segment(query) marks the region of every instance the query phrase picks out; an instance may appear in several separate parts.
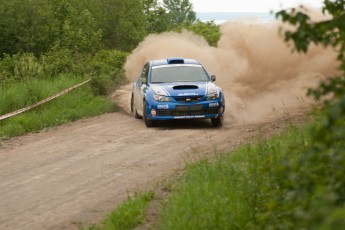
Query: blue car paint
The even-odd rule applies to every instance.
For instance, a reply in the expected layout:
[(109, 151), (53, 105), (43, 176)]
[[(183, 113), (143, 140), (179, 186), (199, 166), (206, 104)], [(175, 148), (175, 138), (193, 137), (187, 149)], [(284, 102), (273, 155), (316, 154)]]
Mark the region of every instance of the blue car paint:
[[(215, 118), (223, 116), (224, 111), (223, 113), (219, 112), (215, 114), (208, 114), (202, 113), (197, 115), (175, 116), (157, 116), (159, 115), (153, 116), (151, 114), (151, 109), (160, 110), (176, 110), (176, 106), (189, 106), (191, 107), (197, 105), (201, 105), (203, 110), (210, 109), (220, 108), (225, 106), (223, 98), (223, 94), (220, 90), (219, 94), (219, 98), (216, 100), (206, 100), (205, 89), (200, 89), (195, 90), (190, 90), (181, 92), (180, 90), (172, 90), (166, 89), (172, 98), (172, 102), (159, 102), (154, 100), (152, 96), (156, 93), (152, 90), (148, 90), (145, 95), (145, 103), (146, 103), (148, 119), (155, 120), (159, 120), (182, 119), (194, 119), (211, 118)], [(202, 96), (200, 101), (196, 102), (182, 103), (177, 102), (173, 97), (175, 97), (179, 95), (184, 93), (189, 93), (195, 96)], [(173, 83), (173, 85), (182, 85), (186, 83)], [(195, 82), (191, 84), (199, 84)], [(168, 83), (163, 83), (166, 84)]]
[[(201, 65), (209, 77), (209, 81), (205, 82), (183, 82), (161, 83), (150, 83), (151, 79), (152, 67), (163, 65), (175, 64), (175, 61), (179, 62), (182, 58), (174, 58), (170, 59), (152, 61), (148, 63), (150, 65), (148, 74), (148, 78), (146, 86), (143, 90), (144, 94), (143, 103), (146, 103), (146, 109), (147, 119), (152, 120), (190, 119), (195, 119), (218, 118), (223, 116), (225, 109), (225, 102), (223, 93), (221, 88), (217, 87), (219, 94), (219, 98), (212, 100), (206, 100), (207, 92), (207, 87), (214, 83), (211, 81), (211, 77), (200, 63), (192, 59), (183, 59), (184, 64), (194, 64)], [(156, 92), (153, 88), (158, 86), (169, 95), (171, 102), (160, 102), (153, 99)], [(173, 98), (180, 97), (189, 97), (187, 96), (194, 97), (200, 96), (200, 100), (193, 102), (178, 102)], [(174, 89), (175, 86), (180, 87), (197, 86), (197, 89)], [(132, 87), (133, 94), (135, 91), (137, 86), (135, 82)], [(180, 116), (177, 108), (184, 108)], [(160, 115), (159, 112), (164, 113), (165, 110), (169, 114)], [(207, 112), (208, 110), (217, 111), (211, 113)], [(151, 113), (153, 109), (156, 113)], [(169, 113), (175, 114), (170, 116)], [(199, 110), (201, 113), (197, 114)], [(140, 75), (139, 77), (137, 81), (139, 81)]]

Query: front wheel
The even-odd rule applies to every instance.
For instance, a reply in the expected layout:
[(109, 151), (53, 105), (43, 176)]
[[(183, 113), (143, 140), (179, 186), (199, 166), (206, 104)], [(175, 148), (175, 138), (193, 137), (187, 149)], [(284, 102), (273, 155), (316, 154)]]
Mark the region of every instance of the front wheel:
[(143, 117), (146, 127), (155, 127), (156, 125), (156, 121), (154, 120), (149, 120), (147, 117), (147, 107), (145, 102), (144, 101)]
[(213, 127), (222, 127), (223, 123), (223, 119), (224, 119), (222, 115), (221, 117), (215, 118), (211, 118), (211, 123)]

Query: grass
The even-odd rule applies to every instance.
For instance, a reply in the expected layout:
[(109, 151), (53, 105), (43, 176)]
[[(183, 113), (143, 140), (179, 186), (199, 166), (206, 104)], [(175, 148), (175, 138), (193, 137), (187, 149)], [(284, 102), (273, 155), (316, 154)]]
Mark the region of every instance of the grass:
[[(34, 132), (49, 127), (55, 126), (82, 118), (94, 116), (104, 113), (116, 111), (116, 106), (107, 98), (99, 96), (95, 96), (90, 86), (86, 84), (62, 96), (28, 111), (16, 116), (0, 121), (0, 140), (24, 134), (30, 132)], [(69, 76), (61, 76), (53, 81), (44, 79), (31, 79), (27, 81), (0, 88), (0, 114), (5, 114), (32, 104), (38, 101), (48, 97), (77, 84), (83, 81), (82, 79)]]
[(281, 162), (285, 160), (292, 162), (297, 159), (298, 154), (291, 154), (291, 148), (303, 148), (308, 141), (307, 128), (301, 129), (292, 126), (285, 134), (271, 138), (270, 140), (260, 140), (256, 145), (245, 145), (235, 151), (220, 157), (214, 161), (204, 160), (188, 165), (182, 180), (178, 184), (162, 210), (159, 221), (157, 224), (157, 229), (254, 229), (271, 228), (276, 229), (280, 227), (273, 223), (267, 223), (264, 228), (262, 223), (269, 220), (265, 215), (277, 205), (274, 198), (280, 195), (279, 182), (274, 174), (281, 166)]
[(118, 207), (109, 215), (104, 219), (100, 225), (94, 225), (88, 228), (88, 230), (123, 230), (132, 229), (141, 224), (144, 219), (146, 214), (146, 210), (149, 203), (154, 197), (154, 192), (144, 192), (146, 193), (141, 193), (132, 198), (130, 197), (123, 203)]

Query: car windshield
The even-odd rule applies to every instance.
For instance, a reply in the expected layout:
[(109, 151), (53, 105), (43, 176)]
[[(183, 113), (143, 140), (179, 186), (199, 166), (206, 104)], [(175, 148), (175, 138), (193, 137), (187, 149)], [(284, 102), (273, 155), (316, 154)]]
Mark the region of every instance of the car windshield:
[(174, 65), (170, 66), (160, 66), (154, 67), (152, 68), (151, 77), (151, 83), (161, 83), (182, 82), (204, 82), (209, 81), (209, 78), (206, 72), (202, 66), (198, 65)]

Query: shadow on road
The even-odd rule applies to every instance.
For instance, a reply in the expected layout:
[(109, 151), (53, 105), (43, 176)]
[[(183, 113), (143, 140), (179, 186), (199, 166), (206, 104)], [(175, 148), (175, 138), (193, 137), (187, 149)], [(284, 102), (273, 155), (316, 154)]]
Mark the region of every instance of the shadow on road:
[(189, 119), (187, 120), (175, 120), (159, 121), (157, 124), (157, 125), (156, 129), (161, 130), (172, 129), (170, 130), (179, 129), (218, 129), (213, 127), (212, 127), (210, 119), (198, 119), (192, 120), (194, 119)]

